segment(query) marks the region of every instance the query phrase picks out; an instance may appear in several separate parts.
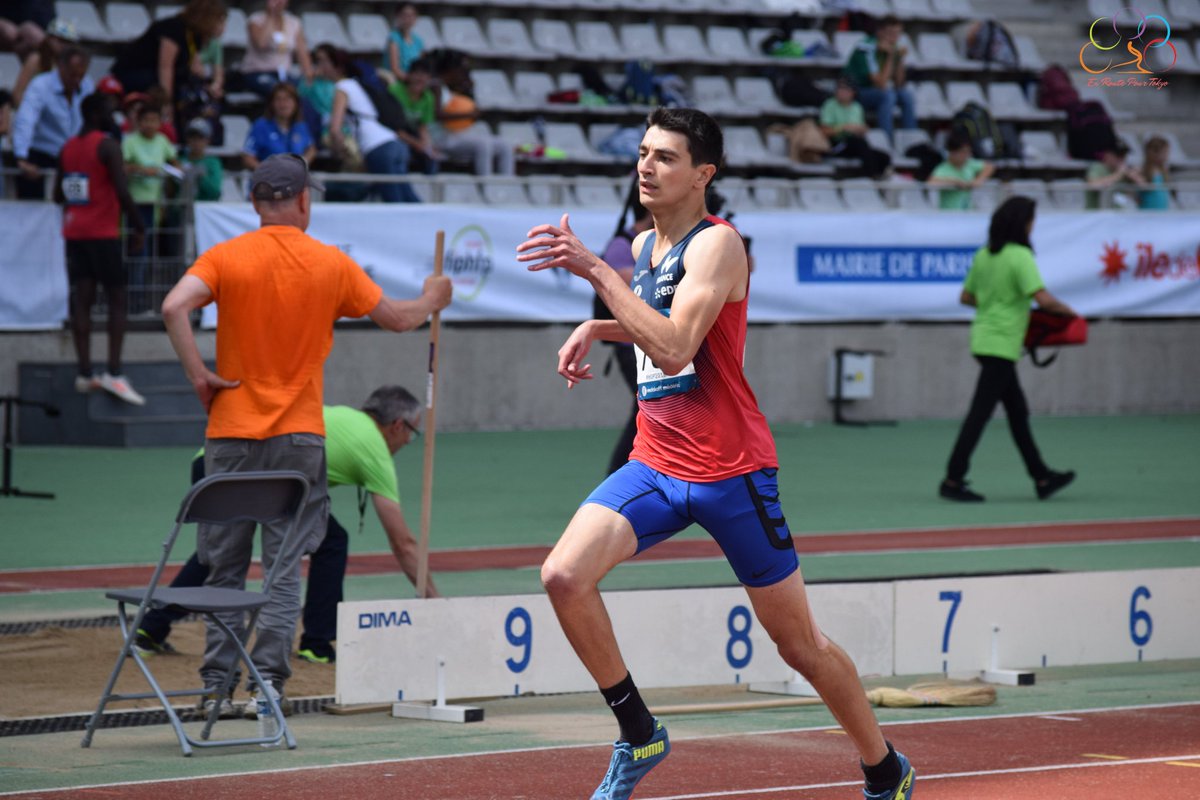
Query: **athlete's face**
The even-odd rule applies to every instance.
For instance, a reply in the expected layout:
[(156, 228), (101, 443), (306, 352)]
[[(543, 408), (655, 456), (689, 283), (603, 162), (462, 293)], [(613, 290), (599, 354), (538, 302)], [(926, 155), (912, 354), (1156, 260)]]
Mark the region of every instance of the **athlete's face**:
[(653, 126), (647, 130), (640, 146), (637, 168), (639, 177), (639, 201), (649, 209), (664, 208), (677, 203), (697, 190), (702, 193), (715, 168), (712, 164), (697, 165), (693, 163), (686, 136), (681, 133), (666, 130)]

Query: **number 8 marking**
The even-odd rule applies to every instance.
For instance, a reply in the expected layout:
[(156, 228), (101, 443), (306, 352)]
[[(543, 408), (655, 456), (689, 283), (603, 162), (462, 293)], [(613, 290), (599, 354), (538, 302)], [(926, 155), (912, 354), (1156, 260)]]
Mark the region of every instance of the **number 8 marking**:
[[(735, 669), (743, 669), (751, 662), (753, 647), (749, 635), (752, 624), (752, 618), (748, 609), (744, 606), (738, 605), (731, 609), (727, 622), (727, 628), (730, 634), (726, 649), (727, 662)], [(740, 659), (734, 655), (734, 646), (739, 643), (744, 644), (746, 653)], [(742, 628), (736, 627), (735, 622), (739, 618), (743, 620)]]

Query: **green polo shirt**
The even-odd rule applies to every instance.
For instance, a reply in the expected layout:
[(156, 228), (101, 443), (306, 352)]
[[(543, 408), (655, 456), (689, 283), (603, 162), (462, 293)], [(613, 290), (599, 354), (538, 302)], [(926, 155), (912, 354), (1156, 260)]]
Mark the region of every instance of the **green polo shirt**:
[(416, 99), (412, 99), (403, 81), (396, 81), (389, 85), (389, 90), (401, 105), (410, 124), (415, 125), (432, 126), (435, 120), (436, 106), (434, 93), (428, 89)]
[[(820, 110), (819, 121), (821, 125), (836, 128), (847, 125), (865, 125), (864, 112), (860, 103), (853, 101), (846, 105), (839, 103), (836, 98), (831, 97), (825, 101)], [(839, 139), (848, 134), (844, 130), (834, 134), (832, 138)]]
[[(970, 158), (960, 167), (955, 167), (950, 161), (944, 161), (936, 167), (930, 177), (966, 181), (970, 182), (976, 179), (984, 168), (986, 162), (975, 158)], [(971, 206), (971, 191), (967, 189), (946, 188), (939, 188), (939, 207), (944, 210), (968, 210)]]
[(1017, 361), (1020, 357), (1029, 320), (1032, 296), (1044, 286), (1031, 249), (1020, 244), (1010, 243), (1004, 246), (999, 253), (993, 254), (985, 247), (978, 249), (962, 288), (976, 297), (976, 314), (971, 326), (970, 338), (971, 352), (975, 355), (992, 356)]

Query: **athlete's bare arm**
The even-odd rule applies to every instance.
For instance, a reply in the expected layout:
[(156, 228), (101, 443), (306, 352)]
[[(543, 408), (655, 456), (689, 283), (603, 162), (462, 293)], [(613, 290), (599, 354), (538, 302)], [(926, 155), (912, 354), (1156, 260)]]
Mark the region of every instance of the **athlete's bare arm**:
[[(577, 328), (559, 353), (559, 373), (571, 383), (590, 378), (589, 365), (580, 363), (594, 339), (634, 341), (658, 367), (668, 374), (677, 374), (691, 361), (725, 303), (743, 299), (748, 268), (744, 247), (736, 230), (719, 224), (700, 232), (688, 248), (687, 271), (675, 293), (669, 319), (650, 307), (627, 286), (616, 272), (587, 249), (572, 232), (565, 214), (559, 226), (543, 225), (531, 230), (527, 241), (518, 246), (518, 261), (530, 262), (529, 270), (562, 267), (590, 281), (619, 323), (586, 323)], [(639, 255), (647, 234), (641, 234), (634, 242), (634, 257)]]

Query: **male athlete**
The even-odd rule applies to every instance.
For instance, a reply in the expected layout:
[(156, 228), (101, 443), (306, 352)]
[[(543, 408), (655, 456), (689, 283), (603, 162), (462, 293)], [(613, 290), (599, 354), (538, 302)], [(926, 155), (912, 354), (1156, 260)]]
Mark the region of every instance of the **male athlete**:
[(575, 237), (564, 214), (559, 226), (536, 226), (516, 250), (532, 271), (559, 266), (591, 282), (616, 319), (581, 323), (558, 352), (558, 371), (571, 387), (594, 376), (585, 358), (594, 340), (633, 342), (638, 361), (638, 431), (629, 462), (603, 482), (580, 507), (542, 567), (542, 579), (565, 634), (616, 715), (620, 730), (608, 771), (592, 800), (626, 800), (642, 777), (670, 752), (665, 726), (650, 715), (624, 663), (597, 585), (614, 566), (696, 522), (706, 529), (721, 546), (782, 658), (815, 687), (859, 751), (865, 776), (865, 800), (911, 800), (915, 774), (907, 759), (884, 740), (849, 656), (821, 632), (809, 606), (793, 543), (778, 500), (776, 452), (771, 434), (741, 368), (746, 331), (749, 270), (743, 240), (729, 224), (707, 213), (704, 197), (723, 157), (723, 135), (713, 119), (694, 109), (658, 109), (650, 115), (638, 159), (639, 199), (652, 213), (655, 227), (637, 236), (632, 249), (637, 260), (631, 287)]

